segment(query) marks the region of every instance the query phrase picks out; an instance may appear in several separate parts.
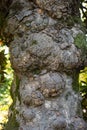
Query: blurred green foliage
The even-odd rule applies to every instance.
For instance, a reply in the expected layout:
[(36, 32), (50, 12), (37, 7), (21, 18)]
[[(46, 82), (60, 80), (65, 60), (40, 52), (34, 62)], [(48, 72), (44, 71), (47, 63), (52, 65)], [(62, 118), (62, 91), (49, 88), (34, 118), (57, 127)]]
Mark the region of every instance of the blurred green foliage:
[[(85, 120), (87, 120), (87, 66), (85, 69), (80, 71), (79, 79), (79, 83), (80, 87), (78, 88), (80, 88), (80, 92), (82, 97), (82, 101), (83, 115)], [(87, 0), (80, 0), (80, 5), (81, 17), (82, 21), (85, 25), (86, 31), (86, 37), (87, 35)], [(81, 42), (79, 43), (83, 43), (79, 45), (81, 46), (80, 47), (84, 50), (82, 51), (83, 55), (85, 55), (87, 58), (87, 37), (84, 38), (84, 36), (80, 36), (75, 40), (77, 40), (76, 43), (79, 39), (79, 42), (81, 39)]]
[[(81, 18), (87, 30), (87, 0), (80, 0), (80, 8), (81, 14)], [(87, 32), (87, 31), (86, 30), (86, 32)]]
[(87, 67), (83, 70), (81, 70), (79, 77), (79, 83), (80, 87), (79, 87), (82, 98), (82, 103), (81, 101), (82, 106), (84, 119), (87, 120)]
[[(9, 53), (9, 51), (7, 47), (5, 46), (0, 46), (0, 130), (6, 121), (7, 123), (7, 112), (9, 108), (10, 104), (11, 106), (12, 100), (10, 96), (10, 89), (13, 78), (13, 70), (12, 70), (9, 58), (10, 58)], [(5, 116), (4, 114), (5, 112)]]
[(80, 8), (82, 21), (85, 23), (85, 27), (87, 28), (87, 0), (80, 0)]

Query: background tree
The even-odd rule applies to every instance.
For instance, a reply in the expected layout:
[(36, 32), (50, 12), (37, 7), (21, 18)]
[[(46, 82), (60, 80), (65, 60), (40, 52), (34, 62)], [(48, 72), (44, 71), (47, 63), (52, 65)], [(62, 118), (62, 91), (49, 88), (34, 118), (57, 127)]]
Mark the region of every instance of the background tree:
[(82, 15), (82, 18), (85, 20), (83, 20), (86, 26), (87, 29), (87, 0), (80, 0), (80, 8), (82, 12), (83, 17)]
[(5, 71), (4, 73), (6, 63), (6, 59), (4, 53), (4, 51), (1, 51), (0, 54), (0, 83), (4, 82), (4, 75)]

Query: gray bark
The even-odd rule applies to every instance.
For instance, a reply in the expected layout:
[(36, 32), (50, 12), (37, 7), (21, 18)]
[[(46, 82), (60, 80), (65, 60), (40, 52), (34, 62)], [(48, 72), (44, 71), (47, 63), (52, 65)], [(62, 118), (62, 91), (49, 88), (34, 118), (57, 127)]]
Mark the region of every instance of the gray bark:
[(75, 18), (79, 18), (79, 11), (78, 7), (79, 3), (77, 0), (44, 0), (14, 0), (11, 6), (8, 19), (7, 26), (5, 29), (5, 33), (11, 34), (13, 37), (10, 45), (11, 63), (15, 73), (14, 80), (12, 85), (11, 92), (13, 100), (13, 104), (10, 108), (9, 115), (9, 121), (7, 127), (8, 130), (68, 130), (86, 130), (87, 126), (82, 116), (82, 111), (80, 101), (81, 103), (81, 98), (79, 94), (78, 76), (84, 60), (83, 59), (81, 49), (75, 46), (75, 40), (74, 40), (79, 33), (83, 35), (79, 22)]

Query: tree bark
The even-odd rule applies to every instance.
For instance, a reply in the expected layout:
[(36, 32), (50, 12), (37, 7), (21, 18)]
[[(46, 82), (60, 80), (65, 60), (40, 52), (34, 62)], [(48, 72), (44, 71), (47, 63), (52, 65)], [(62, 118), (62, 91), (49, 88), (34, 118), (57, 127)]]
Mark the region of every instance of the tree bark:
[(83, 119), (82, 114), (81, 103), (80, 105), (81, 99), (79, 93), (79, 87), (78, 78), (81, 67), (84, 67), (83, 63), (86, 57), (83, 57), (81, 48), (78, 48), (75, 44), (76, 39), (79, 34), (83, 35), (83, 31), (81, 30), (81, 26), (79, 23), (79, 1), (75, 0), (31, 0), (16, 0), (12, 2), (10, 9), (7, 23), (7, 27), (4, 29), (5, 34), (12, 34), (9, 36), (13, 36), (12, 40), (9, 46), (10, 50), (11, 58), (11, 63), (15, 73), (14, 79), (11, 90), (11, 94), (13, 99), (13, 103), (10, 108), (9, 117), (7, 128), (9, 130), (69, 130), (87, 130), (87, 125)]

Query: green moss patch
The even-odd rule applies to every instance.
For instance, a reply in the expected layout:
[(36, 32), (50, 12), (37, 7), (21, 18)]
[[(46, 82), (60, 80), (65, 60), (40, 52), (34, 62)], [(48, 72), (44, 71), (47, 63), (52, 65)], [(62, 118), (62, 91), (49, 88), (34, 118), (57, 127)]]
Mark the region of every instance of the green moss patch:
[(86, 36), (84, 34), (81, 33), (77, 34), (77, 35), (74, 40), (75, 45), (79, 48), (81, 48), (79, 49), (83, 48), (87, 49), (87, 45)]
[(74, 43), (80, 50), (81, 48), (82, 54), (84, 57), (87, 52), (87, 42), (86, 35), (82, 33), (80, 33), (78, 34), (77, 35), (74, 40)]

